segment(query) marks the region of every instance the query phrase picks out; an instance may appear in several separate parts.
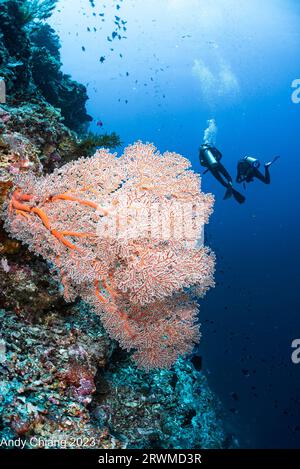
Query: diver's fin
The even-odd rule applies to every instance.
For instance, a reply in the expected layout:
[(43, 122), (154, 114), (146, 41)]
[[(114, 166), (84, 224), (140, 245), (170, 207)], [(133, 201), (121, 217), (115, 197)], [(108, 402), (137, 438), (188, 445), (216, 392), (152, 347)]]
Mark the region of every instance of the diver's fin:
[(280, 157), (279, 155), (278, 155), (273, 158), (274, 159), (269, 162), (265, 163), (265, 167), (269, 167), (270, 166), (277, 161)]
[(233, 194), (233, 189), (231, 185), (230, 187), (228, 187), (223, 198), (223, 200), (226, 200), (230, 198)]
[(231, 186), (229, 186), (226, 191), (224, 196), (223, 200), (228, 200), (232, 195), (236, 201), (241, 204), (245, 202), (246, 198), (244, 196)]
[(232, 194), (235, 199), (239, 204), (243, 204), (244, 203), (246, 199), (244, 195), (241, 194), (241, 193), (234, 189), (232, 189)]

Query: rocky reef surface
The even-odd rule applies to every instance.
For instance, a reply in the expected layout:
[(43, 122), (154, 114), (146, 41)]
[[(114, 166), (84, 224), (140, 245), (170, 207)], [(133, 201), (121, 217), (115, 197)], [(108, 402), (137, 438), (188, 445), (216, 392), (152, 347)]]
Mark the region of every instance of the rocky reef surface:
[[(84, 302), (65, 303), (60, 286), (43, 260), (35, 256), (17, 241), (10, 239), (0, 225), (0, 439), (8, 440), (22, 438), (28, 448), (35, 447), (32, 438), (41, 439), (48, 448), (55, 439), (59, 447), (122, 448), (221, 448), (235, 446), (234, 439), (224, 430), (221, 405), (211, 391), (201, 370), (197, 370), (190, 359), (182, 359), (170, 370), (158, 370), (147, 373), (136, 368), (127, 353), (123, 352), (106, 334), (97, 315)], [(16, 175), (30, 170), (38, 174), (50, 172), (67, 161), (90, 154), (98, 146), (117, 147), (120, 143), (118, 135), (95, 135), (87, 133), (87, 126), (91, 118), (86, 111), (87, 92), (84, 86), (77, 83), (61, 71), (59, 38), (45, 21), (50, 14), (56, 2), (52, 0), (0, 0), (0, 76), (5, 79), (8, 101), (0, 106), (0, 208), (12, 186)]]
[(28, 448), (35, 447), (37, 439), (44, 441), (50, 440), (48, 447), (56, 440), (58, 446), (73, 447), (77, 446), (95, 448), (219, 448), (233, 445), (233, 440), (222, 430), (220, 406), (211, 392), (202, 373), (195, 370), (191, 363), (181, 360), (170, 370), (153, 371), (149, 373), (137, 369), (128, 356), (122, 353), (104, 332), (98, 317), (83, 304), (57, 309), (57, 297), (53, 293), (53, 311), (38, 315), (35, 321), (21, 317), (10, 310), (1, 311), (0, 367), (1, 371), (0, 390), (0, 438), (22, 438)]

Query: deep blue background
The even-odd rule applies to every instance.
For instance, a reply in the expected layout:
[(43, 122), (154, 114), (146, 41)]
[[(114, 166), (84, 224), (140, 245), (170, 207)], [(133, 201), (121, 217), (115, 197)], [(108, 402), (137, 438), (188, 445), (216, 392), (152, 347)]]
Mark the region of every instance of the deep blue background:
[[(247, 203), (241, 207), (233, 200), (223, 201), (224, 191), (208, 173), (203, 178), (203, 189), (216, 195), (215, 211), (206, 232), (207, 242), (217, 253), (216, 286), (201, 303), (202, 340), (200, 350), (210, 384), (224, 404), (227, 424), (237, 436), (242, 447), (300, 447), (300, 367), (291, 362), (291, 341), (300, 337), (300, 258), (299, 253), (300, 231), (299, 210), (300, 188), (300, 106), (291, 102), (291, 82), (300, 76), (300, 27), (299, 2), (295, 0), (238, 1), (154, 0), (107, 1), (105, 9), (100, 1), (93, 10), (85, 0), (67, 1), (61, 0), (59, 10), (52, 20), (62, 39), (62, 54), (65, 70), (87, 85), (90, 97), (89, 111), (95, 119), (91, 128), (98, 132), (97, 119), (103, 121), (105, 131), (117, 130), (125, 145), (138, 139), (154, 142), (159, 149), (176, 151), (191, 159), (195, 171), (200, 171), (198, 152), (207, 119), (215, 118), (219, 130), (217, 143), (223, 154), (223, 162), (235, 177), (237, 159), (247, 154), (256, 155), (263, 163), (278, 154), (282, 158), (271, 167), (272, 181), (270, 187), (256, 181), (246, 189)], [(208, 78), (204, 84), (193, 70), (196, 60), (202, 60), (215, 75), (223, 63), (237, 81), (215, 93)], [(114, 14), (127, 20), (126, 38), (110, 43), (106, 38), (114, 28)], [(105, 12), (105, 21), (100, 23), (99, 12)], [(87, 34), (87, 27), (94, 27), (98, 30)], [(99, 58), (103, 54), (106, 62), (99, 64)]]

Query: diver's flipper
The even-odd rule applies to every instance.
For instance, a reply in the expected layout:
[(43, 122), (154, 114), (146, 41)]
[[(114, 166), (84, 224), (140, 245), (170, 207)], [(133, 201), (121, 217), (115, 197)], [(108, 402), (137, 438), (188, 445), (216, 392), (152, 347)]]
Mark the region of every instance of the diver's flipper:
[(246, 199), (245, 196), (244, 196), (236, 190), (234, 189), (232, 189), (232, 194), (235, 199), (239, 204), (243, 204), (244, 203)]
[(240, 193), (232, 187), (230, 185), (226, 191), (223, 200), (226, 200), (229, 199), (232, 195), (236, 201), (241, 204), (245, 202), (246, 198)]
[(269, 167), (270, 166), (277, 161), (280, 157), (281, 156), (276, 156), (269, 162), (265, 163), (265, 167)]
[(228, 188), (225, 193), (223, 200), (226, 200), (230, 198), (233, 194), (233, 189), (232, 187), (228, 187)]

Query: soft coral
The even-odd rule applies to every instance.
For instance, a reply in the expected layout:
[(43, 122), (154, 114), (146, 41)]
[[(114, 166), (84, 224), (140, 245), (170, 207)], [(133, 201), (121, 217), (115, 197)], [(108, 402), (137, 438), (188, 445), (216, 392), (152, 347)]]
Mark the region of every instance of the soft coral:
[(92, 157), (71, 162), (47, 176), (37, 178), (31, 173), (16, 177), (14, 190), (5, 210), (6, 227), (13, 236), (29, 245), (30, 249), (46, 258), (59, 272), (63, 284), (66, 299), (71, 299), (78, 295), (94, 305), (110, 335), (118, 340), (123, 348), (135, 350), (134, 357), (140, 366), (147, 368), (158, 367), (169, 367), (179, 355), (190, 351), (199, 338), (199, 327), (197, 323), (197, 306), (189, 300), (188, 289), (191, 285), (203, 293), (213, 284), (214, 256), (207, 248), (197, 245), (200, 233), (212, 210), (213, 196), (201, 193), (199, 176), (189, 169), (189, 161), (177, 154), (168, 152), (162, 155), (158, 153), (153, 145), (138, 142), (126, 148), (123, 156), (119, 158), (105, 150), (100, 150)]

